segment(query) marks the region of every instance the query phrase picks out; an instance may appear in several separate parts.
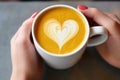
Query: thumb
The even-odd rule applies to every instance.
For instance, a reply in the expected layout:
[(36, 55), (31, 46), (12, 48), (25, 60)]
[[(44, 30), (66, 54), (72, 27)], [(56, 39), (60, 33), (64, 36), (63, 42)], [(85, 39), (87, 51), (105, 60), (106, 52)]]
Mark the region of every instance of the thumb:
[(21, 31), (25, 33), (25, 35), (28, 35), (30, 33), (33, 21), (35, 17), (38, 13), (39, 12), (34, 12), (36, 13), (32, 13), (34, 14), (28, 19), (24, 21), (21, 27)]
[[(101, 11), (99, 9), (95, 8), (89, 8), (85, 9), (81, 8), (81, 5), (77, 5), (79, 6), (77, 7), (79, 11), (80, 11), (87, 17), (93, 20), (98, 24), (106, 28), (109, 32), (114, 32), (112, 31), (114, 27), (112, 26), (114, 23), (114, 22), (111, 18)], [(83, 6), (83, 5), (82, 4), (82, 6)]]

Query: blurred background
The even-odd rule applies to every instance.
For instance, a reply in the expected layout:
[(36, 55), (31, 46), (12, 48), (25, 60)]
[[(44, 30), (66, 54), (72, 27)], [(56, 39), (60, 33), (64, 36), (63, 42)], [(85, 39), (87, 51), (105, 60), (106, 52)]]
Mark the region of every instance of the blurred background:
[[(115, 14), (120, 17), (120, 0), (0, 0), (0, 80), (10, 80), (11, 73), (12, 69), (11, 61), (10, 48), (10, 41), (12, 37), (16, 32), (21, 25), (23, 21), (32, 15), (35, 11), (39, 11), (46, 7), (46, 6), (60, 3), (70, 5), (74, 7), (75, 7), (79, 4), (83, 4), (88, 6), (89, 7), (95, 7), (107, 12)], [(80, 79), (82, 74), (84, 75), (81, 71), (81, 70), (88, 76), (82, 77), (85, 78), (80, 80), (120, 80), (120, 70), (116, 69), (113, 68), (115, 67), (112, 67), (103, 60), (96, 54), (94, 55), (90, 53), (93, 50), (89, 50), (83, 59), (86, 62), (81, 62), (74, 67), (74, 68), (64, 71), (59, 71), (48, 68), (46, 68), (44, 77), (45, 79), (43, 80), (79, 80), (79, 77)], [(92, 78), (90, 77), (99, 78), (97, 79), (89, 79), (89, 77)], [(88, 68), (88, 64), (92, 66)], [(96, 76), (94, 75), (95, 73), (96, 75)], [(35, 1), (37, 2), (32, 2)], [(79, 66), (82, 65), (81, 67)], [(91, 74), (89, 75), (86, 74)], [(87, 67), (84, 67), (85, 66)], [(81, 68), (82, 67), (84, 68)], [(94, 76), (91, 76), (92, 75)]]
[(120, 1), (120, 0), (0, 0), (1, 1)]

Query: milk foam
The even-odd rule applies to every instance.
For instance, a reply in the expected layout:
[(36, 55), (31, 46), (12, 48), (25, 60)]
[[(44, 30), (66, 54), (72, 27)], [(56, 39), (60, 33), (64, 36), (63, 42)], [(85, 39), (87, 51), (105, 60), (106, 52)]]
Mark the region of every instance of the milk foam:
[(44, 25), (44, 33), (51, 39), (57, 43), (60, 49), (61, 49), (64, 44), (71, 39), (77, 34), (79, 30), (79, 26), (77, 22), (76, 21), (71, 19), (64, 21), (64, 23), (62, 24), (57, 20), (53, 18), (48, 20), (47, 20), (45, 24)]

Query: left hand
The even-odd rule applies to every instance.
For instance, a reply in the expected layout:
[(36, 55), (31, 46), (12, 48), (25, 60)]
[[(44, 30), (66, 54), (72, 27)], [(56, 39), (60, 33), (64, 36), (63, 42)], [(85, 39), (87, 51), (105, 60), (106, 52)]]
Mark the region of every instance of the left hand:
[(31, 16), (33, 17), (31, 17), (25, 21), (13, 37), (12, 36), (11, 43), (11, 51), (12, 67), (12, 71), (11, 80), (40, 80), (42, 73), (42, 60), (38, 53), (37, 53), (33, 44), (31, 41), (30, 37), (31, 29), (34, 18), (37, 14), (38, 13), (35, 13)]

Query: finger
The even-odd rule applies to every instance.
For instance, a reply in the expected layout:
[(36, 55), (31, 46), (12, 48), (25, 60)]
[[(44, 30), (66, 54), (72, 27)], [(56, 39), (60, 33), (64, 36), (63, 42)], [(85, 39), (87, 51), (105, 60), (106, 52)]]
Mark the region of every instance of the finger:
[[(99, 25), (95, 22), (95, 21), (90, 18), (86, 16), (85, 16), (87, 19), (89, 23), (90, 27), (95, 26)], [(80, 4), (81, 5), (77, 5), (79, 6), (77, 7), (79, 11), (80, 8), (81, 11), (84, 10), (88, 9), (88, 7), (84, 5)]]
[(117, 22), (120, 23), (120, 20), (118, 16), (114, 14), (106, 13), (105, 14), (107, 15), (112, 19)]
[(32, 26), (32, 21), (34, 20), (30, 19), (27, 19), (18, 30), (12, 38), (11, 40), (11, 44), (15, 43), (17, 42), (15, 41), (20, 42), (24, 41), (29, 40), (31, 28)]
[[(97, 22), (97, 23), (101, 25), (105, 25), (107, 23), (104, 20), (110, 21), (111, 22), (111, 19), (102, 12), (99, 10), (95, 8), (89, 8), (85, 10), (82, 10), (78, 8), (78, 10), (80, 10), (86, 16), (92, 19)], [(104, 20), (103, 20), (104, 19)]]
[(86, 16), (92, 19), (98, 24), (106, 28), (110, 33), (111, 34), (116, 34), (116, 31), (118, 27), (114, 27), (117, 25), (116, 22), (111, 19), (111, 18), (101, 11), (95, 8), (89, 8), (85, 10), (81, 10), (78, 6), (78, 10), (79, 10)]
[(25, 21), (24, 22), (21, 27), (21, 30), (19, 30), (25, 34), (23, 35), (28, 35), (26, 36), (30, 35), (30, 33), (33, 21), (35, 17), (38, 13), (37, 11), (34, 13), (33, 14), (30, 18)]
[[(26, 36), (30, 34), (31, 28), (32, 27), (32, 23), (33, 23), (33, 18), (30, 18), (24, 21), (24, 23), (22, 24), (21, 29), (19, 31), (18, 34), (22, 35), (23, 36), (23, 35)], [(22, 34), (24, 34), (22, 35)]]
[[(21, 25), (21, 27), (18, 29), (18, 31), (15, 33), (15, 35), (13, 36), (14, 40), (18, 36), (18, 34), (22, 33), (23, 34), (22, 32), (26, 32), (24, 33), (25, 35), (29, 35), (30, 34), (30, 30), (31, 28), (28, 27), (32, 27), (32, 23), (35, 17), (38, 13), (37, 11), (33, 13), (33, 15), (31, 17), (23, 22), (23, 24)], [(21, 32), (22, 31), (22, 32)], [(27, 34), (26, 34), (27, 33)]]

